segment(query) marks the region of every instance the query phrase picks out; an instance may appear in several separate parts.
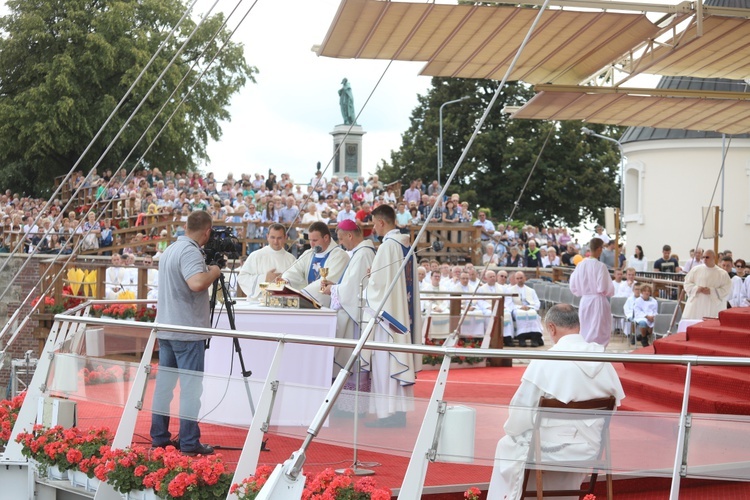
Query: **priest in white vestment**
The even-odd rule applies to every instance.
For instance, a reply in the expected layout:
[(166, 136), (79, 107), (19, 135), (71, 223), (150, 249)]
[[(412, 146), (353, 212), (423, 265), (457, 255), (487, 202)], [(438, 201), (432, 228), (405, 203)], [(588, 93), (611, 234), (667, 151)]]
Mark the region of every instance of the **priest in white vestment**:
[[(487, 270), (484, 274), (485, 283), (478, 289), (478, 294), (492, 294), (507, 293), (508, 286), (497, 283), (497, 274), (491, 270)], [(503, 309), (504, 314), (503, 321), (503, 334), (504, 346), (512, 346), (512, 340), (514, 336), (514, 331), (511, 310), (511, 302), (510, 298), (505, 298)], [(485, 316), (490, 316), (494, 308), (499, 306), (499, 301), (486, 300), (480, 302), (480, 308)]]
[[(373, 229), (376, 235), (382, 237), (382, 241), (372, 265), (372, 269), (366, 292), (366, 303), (365, 320), (369, 321), (373, 313), (381, 309), (383, 320), (376, 325), (370, 338), (374, 341), (408, 345), (421, 343), (421, 322), (419, 292), (416, 273), (416, 260), (413, 253), (402, 273), (399, 269), (409, 250), (410, 237), (406, 234), (401, 234), (395, 224), (395, 210), (388, 205), (381, 205), (372, 211)], [(417, 372), (421, 367), (421, 356), (405, 353), (373, 351), (371, 357), (371, 379), (373, 396), (370, 400), (370, 411), (377, 414), (378, 420), (364, 423), (369, 427), (404, 427), (406, 423), (406, 412), (413, 409), (413, 387)], [(386, 295), (389, 286), (395, 279), (395, 286), (390, 294)], [(378, 393), (386, 397), (377, 397)]]
[[(328, 274), (327, 279), (335, 283), (339, 280), (349, 261), (349, 257), (346, 251), (333, 241), (328, 226), (322, 222), (313, 222), (308, 229), (308, 237), (311, 248), (302, 254), (292, 266), (282, 274), (282, 278), (293, 288), (303, 291), (328, 308), (331, 298), (321, 293), (322, 279), (320, 273), (320, 268), (328, 268)], [(318, 246), (320, 251), (316, 252)]]
[(519, 344), (522, 348), (526, 346), (526, 341), (529, 340), (531, 347), (538, 347), (544, 345), (542, 334), (542, 325), (538, 312), (541, 306), (541, 304), (534, 289), (525, 285), (526, 278), (523, 272), (519, 271), (514, 274), (515, 283), (507, 292), (517, 294), (511, 301), (511, 310), (512, 316), (515, 322), (515, 337), (519, 340)]
[(123, 257), (124, 269), (123, 273), (122, 288), (125, 291), (131, 291), (137, 298), (138, 290), (138, 268), (135, 267), (135, 263), (136, 259), (134, 254), (124, 254)]
[[(323, 281), (323, 294), (331, 296), (331, 308), (337, 311), (337, 321), (336, 334), (337, 338), (359, 339), (360, 303), (360, 283), (366, 288), (368, 280), (366, 276), (370, 270), (377, 251), (371, 239), (364, 239), (362, 231), (356, 223), (349, 219), (343, 219), (337, 226), (338, 239), (341, 245), (351, 253), (351, 257), (345, 270), (337, 282), (327, 279)], [(353, 349), (343, 348), (336, 348), (334, 358), (334, 377), (346, 364)]]
[(111, 258), (111, 266), (106, 269), (105, 286), (105, 298), (111, 300), (117, 299), (117, 295), (123, 290), (123, 284), (125, 276), (125, 268), (122, 267), (122, 260), (120, 254), (114, 253)]
[[(437, 297), (433, 300), (421, 300), (422, 311), (429, 314), (434, 313), (441, 313), (449, 311), (449, 301), (441, 297)], [(450, 291), (443, 287), (442, 283), (441, 274), (439, 271), (432, 271), (430, 277), (431, 281), (429, 285), (424, 286), (420, 286), (420, 291), (423, 298), (433, 292), (439, 292)]]
[(692, 268), (685, 278), (684, 289), (687, 296), (687, 302), (682, 317), (684, 319), (690, 319), (717, 318), (719, 312), (726, 309), (727, 298), (731, 291), (731, 281), (727, 272), (716, 265), (716, 256), (713, 250), (705, 250), (704, 255), (704, 265)]
[(259, 296), (261, 292), (259, 283), (272, 283), (296, 262), (294, 256), (285, 249), (287, 239), (285, 226), (279, 224), (272, 224), (268, 229), (267, 238), (268, 245), (251, 253), (242, 267), (238, 276), (237, 281), (239, 286), (247, 297), (252, 298)]
[[(537, 409), (541, 397), (557, 399), (564, 403), (614, 396), (618, 407), (625, 396), (615, 369), (610, 363), (556, 360), (532, 360), (525, 371), (520, 385), (511, 401), (507, 420), (504, 426), (505, 436), (499, 441), (496, 450), (494, 464), (487, 499), (516, 499), (521, 498), (524, 474)], [(577, 420), (557, 420), (546, 417), (542, 422), (540, 431), (542, 451), (542, 460), (560, 462), (563, 467), (571, 461), (595, 458), (599, 451), (603, 419)], [(580, 327), (577, 311), (570, 304), (559, 304), (552, 307), (545, 316), (545, 327), (554, 344), (549, 351), (603, 353), (605, 349), (601, 344), (586, 342), (579, 333)], [(578, 489), (585, 477), (584, 473), (571, 472), (543, 471), (544, 489)], [(527, 490), (535, 489), (535, 473), (531, 473)]]
[(606, 265), (599, 261), (603, 246), (603, 241), (597, 237), (591, 240), (589, 245), (591, 257), (583, 260), (577, 265), (570, 278), (570, 290), (576, 296), (581, 297), (579, 308), (581, 320), (581, 335), (589, 342), (596, 342), (606, 347), (610, 341), (612, 330), (612, 317), (611, 308), (608, 298), (614, 296), (615, 290), (613, 283)]
[[(338, 241), (352, 256), (338, 283), (323, 279), (323, 293), (331, 297), (331, 308), (337, 311), (336, 337), (356, 340), (360, 338), (360, 321), (362, 320), (360, 306), (360, 294), (363, 293), (368, 281), (367, 275), (370, 271), (376, 252), (372, 239), (364, 239), (362, 229), (351, 219), (343, 219), (338, 224), (337, 229)], [(345, 391), (369, 392), (371, 386), (369, 378), (370, 351), (363, 350), (360, 357), (361, 363), (352, 367), (352, 374), (344, 386)], [(333, 378), (345, 367), (352, 353), (352, 348), (334, 348)], [(355, 401), (351, 395), (343, 394), (336, 401), (336, 412), (355, 413)], [(361, 406), (356, 409), (360, 413), (367, 410)]]

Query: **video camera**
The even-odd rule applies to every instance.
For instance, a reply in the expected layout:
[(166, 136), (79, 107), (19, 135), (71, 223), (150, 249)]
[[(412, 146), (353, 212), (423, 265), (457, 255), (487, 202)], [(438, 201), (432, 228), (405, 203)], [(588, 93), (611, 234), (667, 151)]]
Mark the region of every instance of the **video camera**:
[(232, 229), (224, 226), (217, 226), (212, 228), (208, 242), (204, 245), (205, 261), (207, 265), (217, 265), (222, 269), (226, 264), (227, 260), (235, 260), (240, 258), (241, 244), (237, 238), (232, 233)]

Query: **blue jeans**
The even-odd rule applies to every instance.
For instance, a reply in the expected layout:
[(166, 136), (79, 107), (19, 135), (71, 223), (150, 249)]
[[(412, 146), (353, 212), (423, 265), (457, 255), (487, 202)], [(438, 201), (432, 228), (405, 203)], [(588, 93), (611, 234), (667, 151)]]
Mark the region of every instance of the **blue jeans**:
[[(171, 437), (169, 430), (169, 412), (174, 389), (178, 380), (180, 381), (180, 426), (179, 431), (180, 449), (184, 451), (192, 451), (200, 445), (200, 431), (197, 420), (201, 404), (205, 341), (183, 341), (159, 339), (159, 367), (153, 399), (151, 434), (152, 445), (163, 446), (169, 444)], [(179, 373), (172, 370), (179, 369)]]

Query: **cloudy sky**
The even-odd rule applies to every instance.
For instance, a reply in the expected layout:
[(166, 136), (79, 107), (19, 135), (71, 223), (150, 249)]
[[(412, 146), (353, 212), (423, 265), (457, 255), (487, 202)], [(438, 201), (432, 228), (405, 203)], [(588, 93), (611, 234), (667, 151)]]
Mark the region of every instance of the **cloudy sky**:
[[(216, 173), (219, 179), (229, 172), (266, 172), (271, 167), (277, 174), (287, 170), (297, 182), (306, 182), (313, 174), (318, 160), (325, 167), (329, 161), (333, 150), (331, 131), (335, 125), (342, 123), (337, 92), (344, 77), (348, 78), (352, 87), (357, 112), (363, 105), (368, 95), (376, 89), (358, 121), (366, 131), (363, 146), (363, 171), (372, 173), (381, 158), (390, 159), (390, 150), (399, 148), (401, 133), (408, 128), (411, 111), (417, 105), (417, 95), (425, 93), (430, 84), (430, 78), (417, 76), (423, 63), (393, 62), (378, 86), (377, 82), (386, 69), (387, 61), (344, 60), (319, 57), (312, 52), (311, 47), (322, 42), (339, 4), (339, 0), (259, 0), (234, 37), (244, 44), (247, 61), (258, 68), (257, 83), (247, 85), (234, 99), (231, 107), (232, 121), (223, 125), (224, 134), (220, 142), (211, 144), (208, 150), (212, 161), (205, 169)], [(237, 0), (221, 0), (216, 8), (229, 12)], [(214, 0), (200, 0), (199, 9), (206, 11)], [(251, 4), (251, 0), (245, 0), (240, 9), (243, 13)]]

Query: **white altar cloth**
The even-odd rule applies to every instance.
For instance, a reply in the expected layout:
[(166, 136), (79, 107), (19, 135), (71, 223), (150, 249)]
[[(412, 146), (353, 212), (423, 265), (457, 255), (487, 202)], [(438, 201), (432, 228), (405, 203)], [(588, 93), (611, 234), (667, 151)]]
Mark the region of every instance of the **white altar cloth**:
[[(271, 425), (309, 425), (317, 412), (332, 381), (333, 347), (314, 346), (288, 343), (285, 347), (278, 375), (280, 388), (275, 401), (271, 419)], [(214, 410), (207, 418), (235, 425), (250, 426), (251, 418), (246, 391), (242, 381), (240, 363), (231, 338), (214, 336), (205, 357), (205, 373), (208, 379), (213, 375), (227, 376), (233, 359), (232, 376), (241, 379), (230, 383), (225, 396), (226, 382), (214, 379), (209, 387), (205, 382), (202, 400), (202, 414)], [(239, 299), (235, 307), (235, 319), (237, 331), (296, 334), (335, 339), (336, 325), (336, 312), (326, 308), (318, 310), (269, 308), (256, 303)], [(252, 371), (250, 382), (253, 404), (257, 404), (261, 389), (277, 347), (278, 342), (243, 339), (240, 343), (246, 368)], [(224, 311), (219, 319), (218, 328), (229, 329), (228, 319)]]

